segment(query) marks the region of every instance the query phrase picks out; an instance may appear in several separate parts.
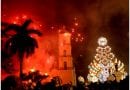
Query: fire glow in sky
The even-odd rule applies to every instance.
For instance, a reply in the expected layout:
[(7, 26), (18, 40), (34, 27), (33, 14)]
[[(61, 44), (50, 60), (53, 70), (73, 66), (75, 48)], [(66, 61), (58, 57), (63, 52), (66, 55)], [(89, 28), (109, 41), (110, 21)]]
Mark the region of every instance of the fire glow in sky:
[[(55, 55), (59, 53), (54, 53), (58, 51), (56, 48), (57, 48), (57, 44), (58, 42), (54, 39), (59, 39), (55, 36), (59, 33), (63, 32), (66, 28), (64, 25), (63, 27), (59, 29), (56, 27), (51, 26), (50, 29), (52, 30), (49, 32), (56, 32), (53, 34), (57, 34), (51, 37), (53, 38), (51, 38), (44, 34), (44, 36), (42, 38), (38, 37), (35, 35), (30, 35), (30, 37), (32, 37), (36, 39), (38, 41), (39, 47), (40, 48), (36, 49), (34, 55), (33, 55), (28, 58), (24, 58), (23, 69), (24, 73), (26, 73), (30, 71), (31, 70), (38, 70), (43, 73), (49, 72), (53, 69), (57, 67), (53, 67), (56, 66), (58, 58), (56, 58), (57, 56)], [(77, 21), (77, 18), (74, 18), (74, 22), (72, 23), (73, 25), (72, 30), (70, 32), (72, 37), (72, 41), (82, 43), (84, 39), (81, 34), (77, 32), (78, 27), (79, 25)], [(25, 20), (30, 18), (26, 16), (28, 15), (25, 15), (21, 16), (17, 16), (13, 19), (7, 21), (13, 24), (15, 24), (22, 25)], [(39, 23), (38, 24), (35, 20), (35, 23), (33, 23), (29, 26), (29, 30), (31, 28), (38, 30), (41, 30), (43, 25)], [(20, 63), (16, 60), (16, 58), (13, 58), (13, 60), (15, 60), (15, 61), (14, 66), (15, 69), (16, 67), (18, 71), (18, 69), (19, 65), (16, 64)], [(12, 35), (16, 33), (9, 32), (9, 35)], [(45, 32), (46, 34), (46, 31), (43, 31), (43, 33)], [(57, 30), (55, 29), (53, 28), (57, 28)], [(55, 43), (56, 45), (54, 45)], [(55, 48), (55, 52), (54, 50)]]
[[(87, 66), (91, 61), (94, 54), (95, 49), (97, 45), (96, 41), (98, 37), (103, 36), (104, 36), (109, 40), (110, 44), (113, 48), (112, 48), (114, 52), (119, 59), (123, 61), (126, 66), (127, 72), (128, 70), (128, 64), (129, 58), (128, 51), (129, 43), (128, 45), (129, 39), (129, 29), (128, 21), (129, 23), (128, 6), (128, 0), (64, 0), (11, 0), (2, 0), (2, 10), (1, 14), (2, 22), (6, 22), (16, 24), (21, 24), (28, 18), (32, 19), (34, 23), (31, 23), (29, 28), (32, 28), (37, 29), (43, 33), (43, 37), (39, 37), (35, 35), (30, 36), (36, 38), (38, 42), (39, 48), (36, 49), (34, 54), (28, 58), (24, 59), (24, 71), (27, 72), (31, 69), (37, 69), (44, 73), (49, 72), (55, 67), (56, 61), (58, 57), (57, 56), (57, 40), (55, 34), (62, 31), (63, 27), (64, 28), (71, 33), (72, 39), (71, 37), (72, 43), (72, 53), (75, 65), (77, 72), (77, 74), (81, 74), (85, 76), (87, 73)], [(15, 69), (18, 69), (15, 71), (19, 71), (19, 64), (17, 59), (14, 55), (14, 57), (12, 57), (14, 65)], [(7, 40), (4, 37), (5, 41)]]

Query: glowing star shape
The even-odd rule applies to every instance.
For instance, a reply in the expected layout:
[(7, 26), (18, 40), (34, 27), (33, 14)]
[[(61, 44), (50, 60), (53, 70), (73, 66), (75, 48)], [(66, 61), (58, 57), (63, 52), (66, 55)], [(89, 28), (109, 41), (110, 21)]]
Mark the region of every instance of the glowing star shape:
[(107, 45), (107, 39), (104, 37), (100, 37), (98, 40), (98, 44), (101, 46), (103, 46)]

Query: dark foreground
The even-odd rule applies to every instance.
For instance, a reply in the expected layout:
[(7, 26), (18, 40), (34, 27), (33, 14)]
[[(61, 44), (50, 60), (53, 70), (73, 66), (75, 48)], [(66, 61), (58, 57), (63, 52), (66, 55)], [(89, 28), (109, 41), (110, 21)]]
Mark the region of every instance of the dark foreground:
[(84, 84), (80, 83), (77, 84), (77, 86), (71, 86), (70, 84), (62, 85), (63, 86), (59, 85), (57, 86), (55, 81), (53, 79), (51, 82), (44, 84), (44, 85), (39, 82), (35, 83), (30, 83), (32, 82), (24, 84), (22, 83), (21, 85), (21, 81), (16, 78), (12, 76), (13, 77), (8, 77), (4, 80), (1, 83), (1, 90), (129, 90), (129, 77), (125, 77), (127, 78), (118, 83), (114, 81), (113, 82), (97, 83), (93, 83), (89, 85), (85, 86)]

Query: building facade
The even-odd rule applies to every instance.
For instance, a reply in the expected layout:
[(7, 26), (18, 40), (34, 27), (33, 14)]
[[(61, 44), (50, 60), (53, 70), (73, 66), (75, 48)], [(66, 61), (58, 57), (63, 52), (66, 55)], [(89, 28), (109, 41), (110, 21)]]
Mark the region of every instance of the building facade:
[(75, 69), (73, 64), (73, 60), (71, 52), (71, 34), (67, 32), (62, 33), (64, 32), (60, 33), (59, 34), (59, 38), (58, 42), (59, 46), (58, 45), (59, 52), (58, 57), (59, 55), (58, 64), (58, 69), (59, 75), (62, 80), (62, 84), (72, 83), (70, 84), (75, 85), (76, 85), (76, 78)]

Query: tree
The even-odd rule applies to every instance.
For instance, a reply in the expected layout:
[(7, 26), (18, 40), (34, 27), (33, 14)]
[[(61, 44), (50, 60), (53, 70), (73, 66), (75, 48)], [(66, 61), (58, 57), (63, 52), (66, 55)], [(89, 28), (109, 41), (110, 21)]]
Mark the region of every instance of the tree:
[(124, 69), (124, 64), (119, 60), (117, 60), (117, 59), (113, 53), (112, 54), (110, 46), (107, 45), (107, 39), (103, 37), (101, 37), (100, 39), (99, 37), (98, 43), (99, 45), (96, 50), (97, 54), (96, 54), (94, 59), (93, 62), (92, 62), (88, 65), (89, 71), (89, 73), (87, 77), (89, 82), (99, 82), (112, 81), (116, 80), (118, 83), (121, 79), (122, 81), (126, 76), (127, 74)]
[(2, 35), (6, 35), (7, 32), (11, 30), (13, 30), (17, 33), (13, 35), (6, 41), (5, 48), (6, 52), (7, 51), (9, 55), (13, 55), (17, 53), (20, 63), (20, 77), (22, 80), (22, 74), (23, 74), (22, 70), (23, 66), (23, 59), (25, 55), (27, 57), (33, 54), (35, 50), (35, 48), (38, 48), (38, 44), (36, 40), (37, 39), (35, 39), (31, 37), (30, 38), (30, 34), (38, 34), (36, 35), (41, 36), (42, 34), (42, 33), (34, 29), (28, 29), (29, 24), (33, 21), (29, 19), (30, 20), (26, 20), (21, 26), (16, 24), (8, 24), (6, 28), (5, 28), (3, 32), (4, 34)]
[(19, 88), (20, 86), (20, 81), (18, 77), (11, 75), (7, 77), (0, 83), (2, 84), (1, 87), (2, 85), (1, 90), (17, 90), (21, 88)]

